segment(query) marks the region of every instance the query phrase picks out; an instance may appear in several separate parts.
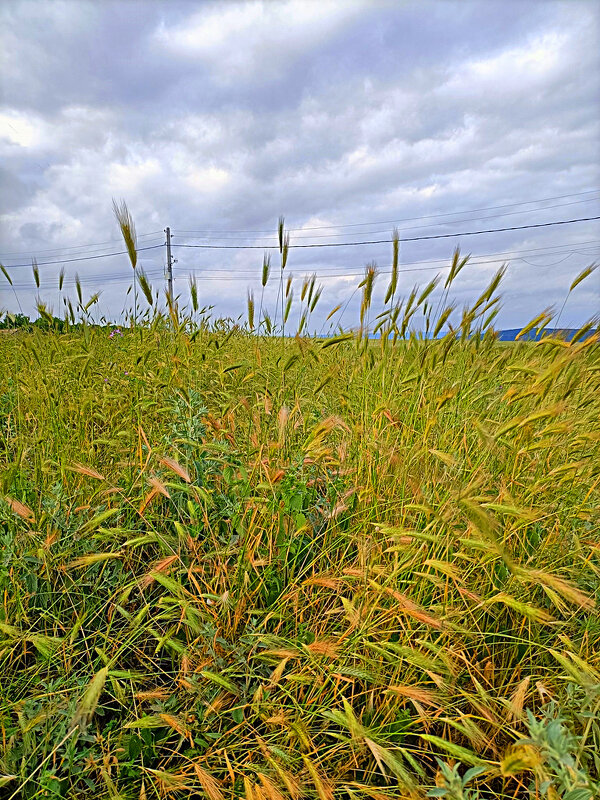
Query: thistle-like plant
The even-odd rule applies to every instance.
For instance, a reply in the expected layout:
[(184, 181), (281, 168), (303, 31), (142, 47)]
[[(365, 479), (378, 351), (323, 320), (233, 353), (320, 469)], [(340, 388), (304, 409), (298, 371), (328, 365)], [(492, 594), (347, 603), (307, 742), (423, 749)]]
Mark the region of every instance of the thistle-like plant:
[(461, 765), (459, 761), (452, 767), (438, 759), (439, 773), (441, 780), (441, 785), (431, 790), (427, 794), (428, 797), (443, 798), (446, 800), (477, 800), (480, 796), (478, 790), (469, 788), (468, 785), (473, 779), (486, 770), (482, 767), (473, 767), (469, 769), (461, 777), (460, 770)]
[(600, 785), (593, 782), (582, 766), (577, 755), (579, 747), (578, 739), (567, 726), (565, 720), (558, 711), (554, 702), (545, 707), (542, 718), (537, 719), (531, 711), (527, 708), (527, 725), (529, 737), (518, 741), (519, 745), (533, 745), (540, 751), (549, 773), (541, 785), (541, 794), (546, 797), (551, 788), (561, 793), (562, 800), (592, 800), (600, 795)]

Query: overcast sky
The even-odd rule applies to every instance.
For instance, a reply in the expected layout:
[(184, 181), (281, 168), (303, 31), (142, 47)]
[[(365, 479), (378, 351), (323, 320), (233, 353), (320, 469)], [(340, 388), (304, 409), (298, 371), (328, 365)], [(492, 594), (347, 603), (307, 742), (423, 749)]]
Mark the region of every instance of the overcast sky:
[[(600, 2), (511, 0), (404, 2), (301, 0), (263, 2), (3, 1), (0, 16), (2, 58), (0, 112), (1, 198), (0, 258), (13, 278), (15, 292), (0, 274), (0, 309), (36, 314), (31, 257), (40, 263), (41, 297), (60, 314), (57, 275), (64, 264), (66, 290), (72, 294), (75, 273), (81, 277), (85, 296), (102, 289), (98, 313), (119, 320), (131, 272), (125, 255), (76, 261), (121, 250), (111, 199), (125, 199), (136, 223), (139, 248), (164, 244), (164, 227), (172, 228), (176, 293), (188, 298), (187, 275), (196, 273), (202, 302), (214, 305), (216, 315), (234, 317), (245, 311), (247, 286), (260, 298), (261, 247), (275, 244), (277, 218), (284, 214), (292, 245), (389, 239), (395, 222), (404, 239), (600, 216)], [(461, 304), (475, 298), (504, 260), (508, 265), (499, 327), (518, 327), (547, 306), (559, 307), (572, 280), (583, 267), (600, 260), (600, 221), (401, 243), (401, 292), (428, 281), (449, 262), (455, 245), (473, 258), (456, 284), (455, 298)], [(380, 269), (377, 298), (386, 292), (392, 245), (381, 244), (291, 250), (287, 270), (299, 279), (315, 271), (324, 287), (319, 323), (333, 306), (348, 303), (341, 324), (356, 323), (360, 274), (367, 262), (375, 261)], [(560, 323), (578, 326), (600, 310), (600, 270), (574, 290)], [(165, 247), (140, 251), (139, 259), (156, 289), (164, 287)], [(255, 245), (249, 250), (184, 248), (182, 244)], [(274, 314), (275, 280), (264, 295)]]

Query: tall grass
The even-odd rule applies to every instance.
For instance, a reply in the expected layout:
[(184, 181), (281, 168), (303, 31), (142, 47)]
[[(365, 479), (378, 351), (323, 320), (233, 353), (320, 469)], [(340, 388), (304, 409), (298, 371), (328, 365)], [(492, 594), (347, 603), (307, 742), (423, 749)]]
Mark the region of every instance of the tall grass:
[[(275, 337), (250, 296), (244, 329), (201, 316), (192, 283), (192, 308), (163, 317), (157, 309), (118, 334), (91, 324), (60, 334), (51, 330), (0, 336), (0, 531), (1, 782), (5, 797), (122, 798), (314, 798), (523, 797), (592, 798), (598, 790), (600, 739), (600, 625), (597, 609), (600, 562), (600, 351), (597, 335), (500, 345), (489, 330), (501, 288), (502, 271), (443, 339), (422, 339), (410, 333), (417, 313), (436, 336), (450, 321), (452, 279), (469, 264), (456, 252), (441, 303), (431, 310), (432, 283), (400, 301), (394, 277), (377, 323), (379, 339), (369, 338), (375, 266), (369, 265), (363, 283), (359, 334), (341, 333), (330, 339)], [(291, 293), (283, 279), (288, 249), (281, 221), (281, 329)], [(299, 301), (309, 315), (321, 296), (313, 278), (306, 283)]]

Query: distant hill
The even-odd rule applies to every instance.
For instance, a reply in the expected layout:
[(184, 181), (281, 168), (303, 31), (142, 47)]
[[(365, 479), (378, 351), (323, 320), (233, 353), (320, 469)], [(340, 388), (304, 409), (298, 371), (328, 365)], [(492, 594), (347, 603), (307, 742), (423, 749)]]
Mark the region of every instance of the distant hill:
[[(542, 331), (536, 331), (535, 329), (520, 337), (519, 341), (527, 340), (528, 341), (539, 341), (542, 337), (555, 336), (570, 341), (578, 331), (578, 329), (569, 329), (547, 328)], [(515, 341), (521, 329), (518, 328), (502, 330), (497, 332), (499, 341)], [(594, 329), (584, 335), (583, 339), (587, 339), (596, 333)]]
[[(538, 341), (545, 337), (559, 337), (570, 342), (580, 329), (545, 328), (542, 332), (535, 329), (520, 337), (518, 341)], [(515, 341), (522, 328), (515, 328), (496, 331), (497, 341), (505, 341), (503, 342)], [(432, 338), (432, 334), (423, 332), (414, 331), (413, 333), (417, 338), (426, 340)], [(598, 329), (592, 329), (584, 334), (580, 340), (585, 340), (598, 333)], [(437, 338), (441, 339), (449, 334), (449, 330), (443, 330), (438, 334)], [(370, 338), (375, 340), (380, 338), (380, 333), (370, 334)], [(457, 337), (461, 336), (460, 329), (455, 332)], [(477, 333), (472, 333), (471, 338), (477, 335)]]

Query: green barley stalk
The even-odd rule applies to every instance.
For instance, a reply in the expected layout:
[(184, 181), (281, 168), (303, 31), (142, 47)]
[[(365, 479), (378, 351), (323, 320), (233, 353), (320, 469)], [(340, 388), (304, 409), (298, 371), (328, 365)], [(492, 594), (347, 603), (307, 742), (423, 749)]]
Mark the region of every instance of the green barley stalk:
[(384, 301), (386, 305), (389, 301), (393, 306), (398, 282), (399, 243), (399, 233), (396, 227), (394, 228), (392, 237), (393, 251), (392, 272), (387, 292)]
[[(368, 336), (368, 313), (372, 300), (372, 295), (377, 272), (377, 266), (375, 262), (370, 262), (365, 269), (365, 276), (361, 284), (363, 288), (363, 292), (360, 310), (360, 340), (364, 335)], [(365, 318), (367, 318), (366, 323), (366, 330), (365, 327)]]
[(261, 294), (259, 314), (259, 328), (263, 321), (263, 304), (265, 288), (268, 282), (271, 268), (271, 259), (270, 254), (264, 253), (263, 258), (261, 280)]
[(113, 210), (122, 235), (134, 274), (134, 327), (137, 323), (137, 282), (135, 279), (137, 263), (137, 247), (136, 234), (134, 222), (130, 212), (124, 200), (119, 204), (113, 198)]
[(252, 332), (254, 329), (254, 313), (255, 311), (254, 296), (252, 291), (248, 290), (247, 297), (248, 323), (249, 330)]

